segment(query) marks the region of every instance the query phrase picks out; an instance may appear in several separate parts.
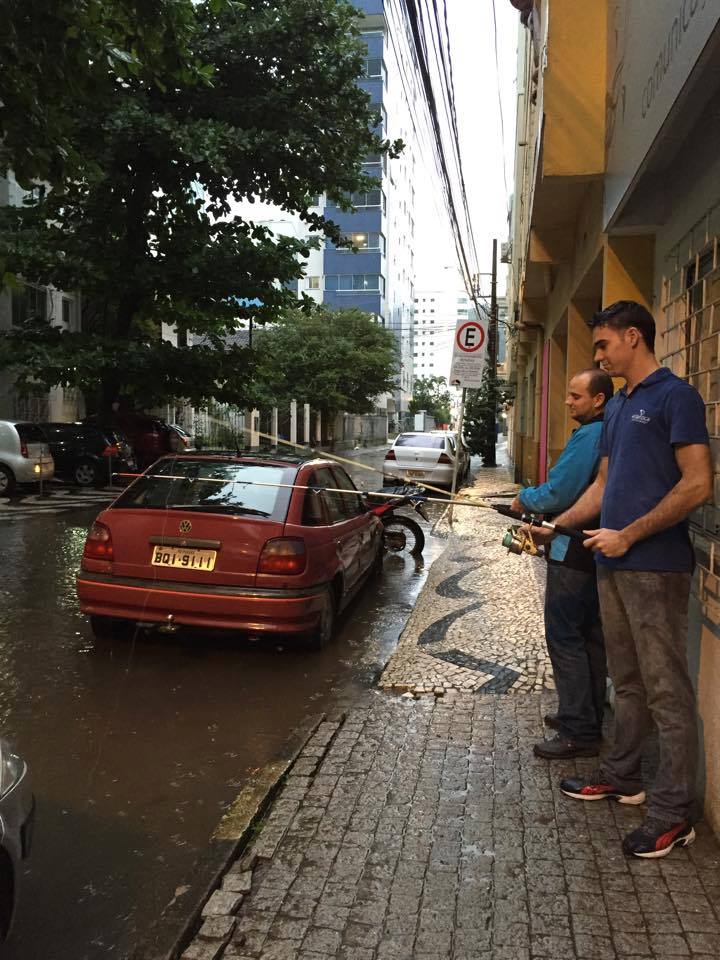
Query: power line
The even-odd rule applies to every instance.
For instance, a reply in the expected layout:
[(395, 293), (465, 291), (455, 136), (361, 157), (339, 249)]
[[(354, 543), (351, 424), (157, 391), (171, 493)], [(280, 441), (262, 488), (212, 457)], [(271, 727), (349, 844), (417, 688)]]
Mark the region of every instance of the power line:
[(497, 17), (496, 10), (496, 0), (492, 0), (494, 48), (499, 112), (501, 131), (502, 159), (503, 176), (506, 198), (507, 202), (509, 199), (509, 195), (506, 168), (505, 151), (505, 140), (504, 117), (502, 101), (501, 88), (498, 43)]
[[(405, 5), (415, 47), (422, 84), (429, 113), (447, 206), (454, 240), (467, 291), (471, 299), (475, 300), (475, 293), (473, 287), (473, 276), (477, 271), (471, 270), (470, 261), (471, 255), (466, 249), (461, 232), (457, 208), (454, 199), (454, 193), (444, 144), (436, 97), (428, 60), (426, 36), (424, 31), (422, 13), (416, 0), (405, 0)], [(443, 92), (446, 98), (452, 95), (446, 86)], [(459, 158), (459, 142), (454, 141), (457, 152), (455, 157)], [(468, 221), (466, 227), (471, 235), (471, 225)]]

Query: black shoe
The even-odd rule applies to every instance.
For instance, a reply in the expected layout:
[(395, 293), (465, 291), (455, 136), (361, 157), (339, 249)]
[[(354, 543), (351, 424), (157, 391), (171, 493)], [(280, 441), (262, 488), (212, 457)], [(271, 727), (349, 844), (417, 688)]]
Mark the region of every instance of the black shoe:
[(559, 717), (555, 714), (548, 714), (543, 717), (543, 721), (545, 725), (551, 729), (556, 730), (560, 729)]
[(592, 801), (613, 798), (622, 804), (637, 805), (644, 803), (647, 795), (642, 790), (635, 794), (620, 790), (607, 782), (600, 772), (596, 771), (592, 776), (581, 778), (565, 778), (560, 783), (560, 789), (565, 795), (578, 800)]
[(550, 740), (545, 740), (535, 744), (533, 750), (536, 756), (546, 759), (568, 759), (578, 757), (593, 757), (599, 755), (599, 746), (595, 744), (581, 744), (559, 734)]
[(648, 818), (641, 826), (624, 837), (622, 847), (625, 854), (643, 858), (659, 858), (668, 855), (676, 844), (686, 847), (695, 841), (696, 835), (692, 826), (686, 821), (682, 821), (670, 827), (653, 818)]

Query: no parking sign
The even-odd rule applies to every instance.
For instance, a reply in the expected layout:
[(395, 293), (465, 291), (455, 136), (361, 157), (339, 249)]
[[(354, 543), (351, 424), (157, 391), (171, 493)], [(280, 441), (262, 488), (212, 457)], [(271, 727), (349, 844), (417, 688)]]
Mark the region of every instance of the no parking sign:
[(486, 356), (487, 330), (484, 324), (478, 319), (469, 320), (461, 317), (457, 322), (454, 341), (453, 354), (449, 382), (451, 386), (475, 389), (480, 387), (482, 382), (482, 374)]

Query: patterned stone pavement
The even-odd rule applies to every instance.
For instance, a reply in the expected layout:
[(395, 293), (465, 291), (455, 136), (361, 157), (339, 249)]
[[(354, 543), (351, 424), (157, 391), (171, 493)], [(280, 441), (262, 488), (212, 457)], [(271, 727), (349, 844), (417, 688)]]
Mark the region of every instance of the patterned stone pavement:
[(323, 723), (291, 772), (255, 844), (226, 874), (222, 887), (207, 904), (202, 928), (183, 954), (183, 960), (532, 960), (657, 960), (668, 957), (717, 957), (720, 943), (720, 848), (702, 824), (695, 845), (659, 861), (625, 860), (619, 839), (640, 822), (642, 810), (605, 801), (581, 804), (558, 793), (559, 777), (588, 770), (590, 761), (548, 764), (532, 756), (531, 745), (539, 736), (548, 694), (530, 693), (523, 697), (450, 692), (441, 699), (429, 696), (414, 700), (374, 693), (343, 721)]
[[(555, 688), (545, 645), (542, 606), (544, 586), (544, 560), (509, 554), (500, 543), (510, 521), (489, 510), (472, 507), (455, 507), (451, 525), (446, 514), (436, 531), (448, 537), (448, 548), (433, 566), (424, 589), (380, 681), (380, 687), (419, 694), (433, 692), (439, 695), (450, 689), (505, 693)], [(506, 467), (479, 470), (473, 485), (462, 493), (475, 498), (516, 489)], [(509, 503), (509, 496), (499, 502)]]

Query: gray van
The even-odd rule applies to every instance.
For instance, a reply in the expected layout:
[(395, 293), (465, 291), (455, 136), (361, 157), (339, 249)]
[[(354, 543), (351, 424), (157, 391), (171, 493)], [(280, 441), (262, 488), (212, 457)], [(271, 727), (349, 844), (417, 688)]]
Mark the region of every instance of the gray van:
[(54, 475), (54, 462), (44, 432), (36, 423), (0, 420), (0, 496), (9, 496), (17, 484), (36, 483), (41, 479), (50, 480)]

